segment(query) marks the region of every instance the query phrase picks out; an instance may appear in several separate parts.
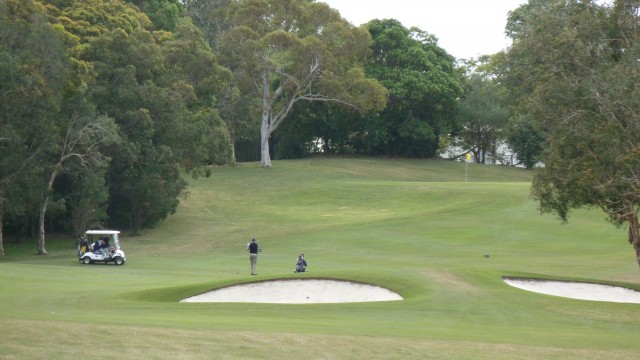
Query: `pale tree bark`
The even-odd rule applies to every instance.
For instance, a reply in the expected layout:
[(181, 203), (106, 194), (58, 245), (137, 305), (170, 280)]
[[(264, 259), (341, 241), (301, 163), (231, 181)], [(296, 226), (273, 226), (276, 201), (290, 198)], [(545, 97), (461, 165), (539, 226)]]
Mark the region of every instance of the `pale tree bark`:
[(39, 217), (39, 227), (38, 250), (38, 255), (48, 255), (45, 246), (45, 219), (49, 196), (55, 180), (64, 166), (64, 163), (73, 158), (78, 159), (83, 167), (90, 167), (89, 161), (92, 159), (97, 162), (101, 156), (98, 149), (100, 145), (104, 144), (116, 138), (115, 127), (113, 120), (109, 118), (95, 119), (95, 122), (91, 122), (84, 125), (78, 124), (81, 120), (81, 115), (74, 113), (64, 138), (60, 145), (61, 151), (58, 158), (49, 175), (49, 177), (42, 190)]
[[(295, 91), (291, 91), (291, 95), (287, 98), (283, 99), (285, 103), (280, 111), (275, 114), (273, 112), (273, 107), (276, 102), (283, 97), (284, 89), (281, 84), (271, 95), (270, 88), (270, 84), (271, 74), (269, 69), (265, 68), (262, 74), (263, 105), (261, 127), (261, 165), (266, 168), (272, 166), (270, 155), (269, 140), (271, 135), (284, 120), (295, 103), (301, 96), (296, 95), (300, 86), (294, 79), (288, 78), (295, 83)], [(315, 72), (319, 65), (311, 68), (308, 78), (312, 81)]]
[(236, 159), (235, 146), (236, 146), (234, 138), (231, 138), (231, 152), (229, 161), (231, 166), (235, 166), (237, 161)]
[(269, 116), (264, 114), (263, 113), (263, 117), (261, 127), (261, 166), (266, 168), (267, 167), (271, 167), (272, 165), (270, 157), (269, 138), (270, 138), (269, 125)]
[(264, 69), (262, 75), (262, 88), (263, 92), (262, 97), (263, 107), (262, 111), (261, 132), (261, 163), (262, 167), (270, 167), (272, 166), (270, 157), (269, 140), (271, 133), (270, 128), (271, 124), (272, 106), (270, 100), (269, 78), (268, 74), (268, 70)]
[(281, 111), (273, 115), (271, 103), (263, 103), (263, 110), (261, 128), (261, 165), (264, 167), (272, 167), (270, 155), (269, 140), (271, 135), (283, 121), (291, 109), (298, 98), (297, 96), (293, 95), (288, 99), (286, 106)]
[[(262, 72), (261, 76), (262, 80), (262, 110), (261, 133), (261, 165), (264, 167), (272, 167), (271, 163), (269, 141), (271, 135), (285, 119), (295, 104), (298, 100), (311, 101), (327, 101), (339, 103), (356, 108), (354, 105), (339, 98), (316, 93), (313, 93), (312, 88), (314, 81), (320, 78), (321, 65), (319, 60), (315, 59), (310, 66), (305, 76), (297, 80), (285, 73), (279, 71), (278, 76), (285, 80), (283, 82), (288, 84), (288, 90), (285, 89), (284, 85), (280, 85), (272, 94), (270, 90), (271, 78), (271, 69), (266, 67)], [(279, 103), (281, 108), (274, 113), (274, 106)]]
[(50, 175), (47, 183), (41, 194), (41, 199), (39, 215), (39, 226), (38, 249), (38, 255), (46, 255), (48, 254), (45, 247), (45, 216), (49, 198), (49, 194), (52, 188), (55, 179), (59, 173), (58, 169), (60, 165), (60, 162)]

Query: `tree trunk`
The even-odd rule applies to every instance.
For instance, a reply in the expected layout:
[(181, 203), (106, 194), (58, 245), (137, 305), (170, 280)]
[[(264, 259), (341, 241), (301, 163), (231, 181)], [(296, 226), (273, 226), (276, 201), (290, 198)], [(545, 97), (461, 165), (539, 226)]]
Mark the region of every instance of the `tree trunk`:
[(263, 70), (262, 76), (263, 86), (263, 106), (262, 111), (261, 134), (261, 165), (266, 168), (272, 166), (269, 151), (269, 142), (272, 112), (270, 99), (269, 78), (267, 70)]
[(268, 120), (268, 116), (266, 120), (264, 114), (261, 127), (261, 165), (266, 168), (272, 166), (269, 151), (270, 153), (269, 144), (269, 140), (270, 134), (268, 128), (269, 127)]
[(632, 201), (628, 199), (624, 199), (627, 206), (627, 210), (629, 225), (629, 241), (633, 246), (635, 251), (638, 264), (640, 267), (640, 226), (637, 214), (634, 208)]
[(49, 194), (52, 188), (54, 180), (57, 177), (59, 164), (55, 168), (50, 175), (48, 182), (41, 195), (41, 202), (39, 218), (39, 228), (38, 251), (38, 255), (48, 255), (48, 254), (45, 248), (45, 219), (46, 211), (48, 203)]
[(232, 136), (231, 141), (231, 152), (229, 161), (231, 166), (235, 166), (237, 161), (236, 158), (235, 146), (236, 146), (235, 140)]
[(0, 256), (4, 256), (3, 235), (3, 214), (4, 216), (3, 209), (3, 202), (4, 204), (3, 194), (1, 190), (0, 191)]
[(44, 196), (43, 194), (43, 198), (41, 202), (39, 218), (39, 227), (38, 250), (38, 255), (48, 255), (48, 254), (45, 248), (45, 218), (46, 210), (48, 202), (48, 195)]
[(282, 108), (274, 113), (273, 104), (275, 100), (282, 97), (285, 91), (282, 86), (278, 87), (271, 95), (270, 86), (270, 76), (269, 71), (265, 69), (262, 74), (263, 86), (263, 96), (261, 132), (261, 163), (263, 167), (272, 167), (269, 150), (269, 140), (271, 135), (279, 126), (284, 120), (294, 105), (298, 98), (295, 91), (286, 98), (282, 98), (285, 103)]

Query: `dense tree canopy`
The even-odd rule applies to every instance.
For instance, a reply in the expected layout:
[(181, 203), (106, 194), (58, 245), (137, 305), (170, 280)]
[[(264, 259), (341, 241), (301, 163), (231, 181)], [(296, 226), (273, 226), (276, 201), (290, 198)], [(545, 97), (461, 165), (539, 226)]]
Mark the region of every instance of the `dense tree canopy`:
[[(61, 101), (60, 96), (65, 80), (66, 56), (54, 45), (61, 43), (60, 35), (52, 30), (51, 26), (47, 21), (47, 15), (45, 7), (33, 1), (16, 1), (0, 2), (0, 231), (7, 216), (17, 216), (28, 210), (29, 204), (26, 203), (27, 194), (20, 192), (20, 183), (25, 179), (34, 179), (36, 174), (32, 172), (41, 156), (46, 155), (55, 117), (59, 111)], [(46, 59), (40, 54), (49, 43), (50, 58)], [(2, 232), (0, 232), (0, 255), (4, 254)]]
[(503, 155), (499, 153), (498, 146), (505, 141), (504, 131), (509, 115), (508, 109), (502, 105), (502, 95), (499, 87), (491, 78), (478, 74), (472, 74), (469, 83), (469, 89), (461, 100), (455, 112), (458, 122), (459, 130), (456, 135), (461, 141), (460, 146), (472, 152), (474, 160), (478, 163), (486, 164), (487, 156), (497, 159)]
[(364, 139), (369, 153), (397, 156), (431, 157), (437, 153), (440, 136), (448, 134), (452, 130), (453, 124), (452, 112), (456, 105), (458, 97), (463, 94), (462, 75), (455, 67), (454, 58), (437, 45), (437, 38), (417, 28), (407, 29), (396, 20), (373, 20), (366, 25), (373, 39), (372, 49), (373, 53), (366, 67), (367, 74), (380, 81), (389, 91), (389, 103), (382, 113), (370, 117), (366, 131), (370, 135)]
[(513, 40), (513, 45), (506, 55), (502, 83), (508, 86), (521, 113), (528, 114), (545, 133), (546, 149), (542, 159), (545, 166), (534, 178), (533, 195), (539, 200), (541, 211), (557, 213), (566, 222), (571, 209), (583, 207), (597, 207), (603, 210), (616, 225), (629, 227), (629, 241), (634, 247), (640, 265), (640, 228), (637, 215), (640, 208), (640, 157), (638, 153), (640, 138), (640, 95), (637, 85), (640, 81), (638, 62), (640, 52), (639, 1), (618, 0), (612, 6), (602, 5), (595, 1), (532, 0), (512, 13), (507, 29)]
[(297, 158), (317, 154), (331, 155), (358, 154), (366, 154), (363, 146), (364, 142), (366, 123), (368, 117), (355, 109), (336, 104), (315, 102), (297, 106), (291, 114), (292, 120), (284, 124), (275, 136), (274, 141), (274, 155), (278, 158)]
[[(203, 166), (236, 161), (232, 145), (243, 144), (241, 158), (251, 158), (254, 144), (264, 167), (271, 166), (271, 142), (279, 146), (278, 157), (297, 157), (313, 152), (423, 157), (434, 156), (444, 135), (460, 135), (481, 163), (484, 155), (494, 153), (498, 140), (505, 138), (528, 168), (541, 160), (545, 165), (535, 177), (532, 191), (542, 211), (554, 212), (566, 221), (572, 208), (600, 207), (616, 225), (629, 227), (629, 239), (640, 261), (640, 189), (638, 145), (640, 137), (639, 60), (640, 56), (639, 1), (619, 0), (606, 6), (595, 0), (531, 0), (511, 13), (506, 29), (514, 44), (508, 51), (492, 57), (498, 75), (463, 79), (465, 75), (432, 35), (417, 28), (407, 29), (395, 20), (375, 20), (357, 29), (324, 3), (304, 0), (1, 0), (0, 5), (0, 255), (4, 254), (2, 233), (39, 235), (38, 252), (45, 255), (45, 228), (79, 232), (89, 227), (112, 226), (136, 231), (160, 221), (176, 210), (186, 185), (183, 173), (202, 174)], [(508, 125), (498, 85), (505, 87), (512, 116)]]
[(138, 6), (140, 10), (148, 16), (156, 29), (170, 31), (174, 31), (183, 20), (186, 12), (182, 4), (181, 0), (127, 0), (130, 2)]
[(0, 171), (0, 222), (16, 234), (34, 232), (33, 219), (39, 219), (39, 254), (47, 254), (44, 245), (45, 217), (47, 226), (77, 232), (92, 226), (113, 226), (136, 231), (162, 219), (175, 210), (184, 189), (183, 171), (199, 172), (202, 165), (227, 162), (230, 151), (228, 132), (215, 107), (215, 97), (229, 79), (229, 73), (221, 68), (201, 32), (180, 14), (184, 10), (178, 1), (141, 1), (136, 4), (150, 11), (150, 17), (135, 6), (124, 1), (74, 0), (28, 1), (7, 0), (0, 2), (0, 114), (0, 144), (2, 167)]
[[(82, 57), (96, 70), (95, 83), (91, 88), (91, 93), (98, 110), (115, 118), (124, 141), (108, 150), (113, 162), (108, 174), (111, 198), (109, 212), (112, 222), (125, 225), (135, 230), (158, 221), (175, 211), (185, 184), (180, 175), (181, 168), (189, 170), (208, 162), (224, 162), (217, 150), (228, 154), (228, 137), (213, 105), (216, 92), (222, 88), (226, 77), (199, 31), (187, 22), (179, 23), (173, 33), (149, 31), (151, 24), (144, 14), (136, 12), (123, 4), (122, 13), (136, 15), (124, 16), (115, 11), (116, 7), (86, 9), (86, 2), (78, 2), (77, 7), (67, 7), (63, 14), (71, 20), (79, 9), (83, 15), (99, 9), (101, 36), (84, 38), (88, 46)], [(128, 20), (125, 27), (120, 27), (123, 17)]]
[(228, 23), (228, 28), (220, 29), (211, 41), (216, 43), (221, 63), (232, 70), (238, 88), (243, 95), (253, 98), (256, 108), (252, 110), (260, 119), (260, 132), (261, 162), (264, 167), (271, 167), (269, 144), (270, 137), (288, 116), (294, 105), (301, 101), (316, 101), (341, 103), (363, 109), (382, 108), (386, 100), (386, 91), (376, 80), (365, 78), (362, 66), (369, 53), (370, 38), (366, 30), (355, 28), (340, 17), (338, 13), (325, 4), (299, 0), (280, 0), (274, 1), (244, 0), (230, 3), (225, 12), (211, 12), (220, 25)]
[(453, 57), (437, 46), (437, 40), (432, 36), (418, 29), (406, 29), (397, 20), (373, 20), (365, 26), (372, 36), (371, 53), (365, 66), (366, 74), (376, 79), (389, 90), (389, 100), (382, 112), (358, 113), (352, 109), (328, 104), (311, 104), (297, 107), (293, 114), (295, 121), (287, 123), (275, 137), (276, 156), (295, 157), (315, 152), (326, 154), (345, 154), (354, 153), (372, 155), (427, 157), (435, 155), (442, 137), (457, 129), (454, 110), (463, 91), (463, 75), (455, 65)]

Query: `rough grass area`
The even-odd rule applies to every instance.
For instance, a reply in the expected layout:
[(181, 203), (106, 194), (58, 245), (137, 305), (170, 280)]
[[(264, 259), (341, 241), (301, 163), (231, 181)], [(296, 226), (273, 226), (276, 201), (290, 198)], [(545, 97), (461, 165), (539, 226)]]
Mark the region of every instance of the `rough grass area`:
[[(135, 237), (125, 232), (121, 240), (128, 259), (124, 266), (78, 263), (74, 237), (55, 236), (48, 239), (49, 257), (36, 256), (36, 238), (19, 245), (8, 243), (0, 263), (0, 359), (66, 359), (92, 356), (108, 359), (260, 359), (302, 356), (317, 359), (632, 359), (639, 353), (640, 319), (637, 315), (640, 305), (573, 300), (523, 291), (503, 283), (502, 276), (545, 278), (605, 283), (640, 289), (640, 273), (624, 230), (607, 224), (599, 211), (577, 211), (565, 225), (552, 216), (539, 214), (529, 195), (531, 172), (507, 167), (469, 165), (465, 182), (465, 165), (457, 162), (354, 158), (320, 158), (295, 161), (278, 161), (268, 170), (254, 163), (215, 168), (210, 178), (190, 179), (189, 194), (173, 217)], [(302, 304), (179, 303), (180, 299), (222, 286), (258, 280), (307, 277), (339, 279), (376, 284), (399, 293), (406, 300), (380, 303)], [(262, 248), (256, 277), (250, 276), (246, 243), (255, 235)], [(309, 273), (293, 274), (298, 253), (306, 253)]]

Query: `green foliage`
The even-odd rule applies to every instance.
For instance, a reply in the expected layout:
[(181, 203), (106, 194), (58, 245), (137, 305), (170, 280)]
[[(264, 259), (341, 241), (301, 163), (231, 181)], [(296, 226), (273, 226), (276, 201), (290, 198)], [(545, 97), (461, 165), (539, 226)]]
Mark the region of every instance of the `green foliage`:
[(230, 15), (232, 10), (231, 3), (235, 0), (183, 0), (182, 2), (187, 10), (187, 15), (199, 29), (201, 29), (205, 35), (205, 38), (209, 43), (212, 48), (217, 48), (218, 44), (218, 37), (226, 32), (226, 30), (232, 28), (232, 19)]
[[(359, 108), (364, 111), (382, 107), (386, 100), (386, 92), (377, 81), (365, 77), (362, 65), (368, 55), (370, 38), (365, 30), (353, 27), (325, 4), (298, 0), (282, 0), (274, 1), (247, 0), (229, 3), (226, 11), (211, 11), (210, 16), (227, 28), (219, 28), (213, 33), (210, 26), (205, 29), (210, 42), (215, 45), (220, 62), (234, 73), (234, 85), (249, 104), (260, 104), (252, 115), (261, 118), (260, 131), (261, 161), (265, 167), (271, 166), (269, 146), (269, 138), (284, 121), (297, 103), (308, 101), (333, 102)], [(202, 6), (202, 2), (193, 2), (193, 6)], [(202, 23), (202, 17), (196, 17), (196, 23)]]
[(130, 229), (134, 232), (157, 223), (175, 212), (186, 185), (185, 181), (181, 176), (179, 168), (171, 163), (166, 163), (166, 159), (171, 159), (172, 155), (170, 149), (166, 147), (152, 147), (129, 141), (121, 147), (113, 150), (112, 157), (120, 161), (115, 161), (110, 168), (109, 180), (111, 201), (109, 206), (110, 226), (123, 227)]
[(455, 114), (460, 129), (457, 133), (461, 141), (460, 146), (471, 151), (474, 155), (475, 162), (486, 164), (487, 155), (497, 159), (502, 157), (497, 148), (505, 138), (504, 132), (509, 114), (508, 109), (502, 105), (503, 97), (498, 86), (491, 78), (478, 74), (472, 74), (469, 80), (469, 88), (456, 109)]
[(537, 129), (535, 122), (529, 117), (525, 116), (518, 116), (510, 120), (506, 128), (506, 138), (509, 145), (517, 155), (519, 162), (528, 169), (532, 168), (540, 161), (542, 153), (542, 146), (544, 143), (544, 137), (543, 132)]
[(107, 2), (101, 0), (69, 1), (65, 0), (59, 1), (54, 0), (50, 2), (58, 6), (59, 11), (58, 20), (65, 28), (69, 32), (77, 36), (85, 42), (89, 39), (98, 37), (108, 32), (120, 29), (128, 34), (141, 27), (146, 28), (150, 28), (152, 24), (147, 15), (139, 11), (135, 7), (126, 4), (124, 0), (119, 0)]
[(73, 234), (82, 234), (88, 229), (100, 228), (103, 224), (107, 223), (107, 207), (109, 200), (108, 187), (106, 183), (106, 166), (93, 171), (75, 172), (70, 182), (73, 190), (68, 192), (67, 202), (70, 209), (70, 228)]
[[(42, 200), (42, 194), (48, 194), (48, 189), (42, 181), (48, 178), (47, 172), (54, 167), (50, 159), (61, 150), (61, 137), (66, 122), (70, 113), (66, 111), (66, 103), (73, 94), (71, 90), (73, 81), (72, 64), (64, 48), (64, 35), (49, 23), (48, 9), (40, 3), (32, 1), (0, 1), (0, 90), (0, 132), (0, 179), (0, 222), (5, 222), (4, 215), (12, 218), (21, 217), (26, 211), (35, 209)], [(35, 182), (36, 186), (28, 186), (27, 180)], [(17, 202), (4, 207), (6, 201)], [(0, 233), (0, 254), (2, 249), (2, 237)], [(37, 211), (28, 218), (37, 218)]]
[[(216, 59), (198, 31), (187, 20), (176, 24), (174, 33), (147, 31), (149, 23), (144, 14), (138, 13), (131, 7), (127, 7), (127, 13), (136, 14), (129, 28), (120, 27), (121, 18), (107, 18), (103, 24), (106, 31), (99, 36), (84, 39), (91, 45), (83, 54), (82, 60), (90, 63), (95, 72), (95, 82), (90, 91), (98, 110), (113, 116), (125, 141), (108, 151), (114, 164), (108, 170), (111, 201), (109, 208), (111, 224), (138, 230), (159, 221), (175, 211), (186, 182), (180, 177), (180, 170), (195, 171), (198, 167), (211, 162), (221, 163), (228, 159), (229, 140), (227, 135), (221, 128), (221, 121), (213, 107), (213, 97), (224, 85), (226, 74), (217, 64)], [(68, 13), (73, 14), (75, 9), (70, 9)]]
[(229, 157), (231, 165), (239, 161), (254, 161), (260, 158), (259, 147), (260, 149), (260, 136), (255, 130), (259, 125), (259, 120), (252, 110), (256, 108), (255, 98), (241, 92), (235, 81), (231, 80), (228, 85), (220, 94), (217, 100), (217, 107), (221, 116), (224, 120), (229, 134), (230, 148), (231, 153)]
[(150, 19), (153, 23), (156, 29), (174, 32), (178, 25), (183, 19), (186, 12), (181, 0), (129, 0), (127, 1), (137, 5)]
[[(414, 28), (411, 37), (409, 31), (393, 20), (386, 20), (368, 29), (377, 37), (372, 45), (373, 53), (366, 68), (369, 74), (385, 85), (390, 91), (390, 100), (385, 110), (378, 114), (374, 111), (359, 113), (352, 109), (328, 104), (314, 104), (303, 107), (297, 107), (295, 112), (296, 124), (290, 124), (280, 131), (276, 143), (276, 155), (285, 157), (305, 155), (319, 151), (325, 154), (347, 154), (354, 153), (378, 155), (396, 155), (421, 157), (430, 156), (435, 153), (438, 136), (436, 132), (441, 124), (433, 118), (445, 113), (449, 114), (453, 104), (434, 104), (434, 89), (424, 90), (428, 86), (440, 86), (434, 78), (443, 64), (433, 64), (434, 52), (444, 52), (435, 45), (436, 39)], [(453, 69), (452, 58), (444, 56), (442, 60), (445, 68)], [(380, 28), (390, 28), (386, 38)], [(412, 37), (423, 37), (422, 45)], [(377, 50), (380, 64), (374, 65)], [(449, 126), (453, 126), (453, 119), (449, 119)], [(383, 62), (381, 53), (385, 53)], [(407, 50), (414, 45), (415, 49)], [(431, 107), (439, 109), (431, 111)]]
[(367, 74), (381, 82), (389, 91), (389, 101), (385, 110), (378, 115), (369, 116), (367, 126), (364, 130), (365, 151), (370, 154), (379, 154), (397, 156), (428, 157), (435, 155), (438, 148), (440, 136), (450, 133), (454, 125), (452, 113), (458, 98), (463, 92), (462, 79), (454, 64), (454, 59), (438, 46), (436, 38), (417, 28), (407, 29), (395, 20), (373, 20), (366, 25), (373, 39), (371, 58), (366, 67)]
[[(228, 162), (230, 151), (229, 135), (215, 107), (215, 99), (229, 78), (229, 73), (221, 68), (202, 35), (183, 15), (184, 8), (178, 0), (136, 2), (140, 8), (121, 0), (108, 2), (96, 1), (53, 0), (45, 2), (8, 0), (0, 3), (0, 82), (2, 86), (0, 109), (7, 118), (0, 122), (0, 147), (2, 158), (0, 201), (17, 201), (19, 206), (6, 206), (3, 212), (12, 222), (10, 231), (18, 231), (34, 219), (38, 211), (54, 204), (61, 211), (48, 214), (49, 220), (41, 228), (56, 226), (62, 230), (80, 231), (82, 227), (105, 225), (105, 209), (108, 201), (109, 223), (113, 226), (138, 229), (154, 224), (175, 211), (185, 186), (181, 173), (201, 174), (200, 166)], [(13, 182), (34, 181), (38, 186), (15, 186)], [(40, 198), (21, 193), (17, 190), (37, 192)], [(105, 198), (107, 186), (111, 198)], [(40, 236), (44, 253), (44, 235)], [(12, 196), (5, 195), (11, 189)]]
[(557, 213), (565, 222), (571, 210), (582, 207), (597, 207), (603, 210), (615, 224), (629, 226), (629, 241), (634, 245), (640, 264), (640, 226), (636, 217), (640, 208), (637, 146), (640, 135), (639, 116), (640, 104), (636, 85), (640, 79), (637, 63), (640, 53), (640, 33), (636, 25), (638, 18), (638, 3), (634, 1), (617, 1), (613, 6), (601, 5), (592, 1), (537, 1), (524, 6), (512, 14), (509, 28), (514, 40), (513, 46), (506, 55), (504, 82), (509, 88), (521, 112), (530, 116), (538, 123), (537, 128), (545, 129), (547, 142), (542, 160), (545, 166), (534, 179), (533, 194), (540, 202), (541, 211)]
[(292, 114), (293, 121), (284, 124), (276, 135), (274, 143), (274, 152), (277, 159), (306, 157), (312, 154), (321, 153), (325, 155), (338, 154), (351, 154), (363, 152), (360, 147), (362, 140), (358, 137), (365, 125), (365, 117), (354, 109), (347, 108), (333, 104), (321, 103), (313, 103), (301, 104), (295, 108)]

